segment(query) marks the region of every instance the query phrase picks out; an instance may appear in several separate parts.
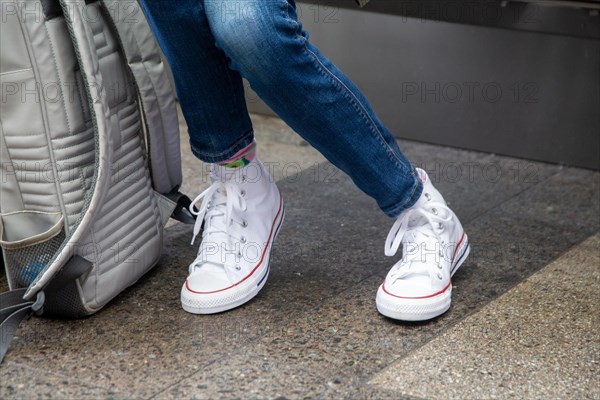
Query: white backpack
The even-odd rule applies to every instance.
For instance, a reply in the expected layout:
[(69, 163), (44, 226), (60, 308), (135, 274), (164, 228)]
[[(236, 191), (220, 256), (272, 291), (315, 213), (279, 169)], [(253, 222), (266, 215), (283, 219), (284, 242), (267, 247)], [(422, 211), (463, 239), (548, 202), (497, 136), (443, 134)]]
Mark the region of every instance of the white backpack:
[(182, 180), (178, 120), (174, 95), (157, 45), (141, 9), (136, 2), (111, 0), (1, 0), (0, 61), (1, 94), (0, 131), (1, 182), (0, 193), (0, 243), (10, 291), (0, 295), (0, 362), (20, 321), (31, 313), (65, 317), (81, 317), (95, 313), (126, 288), (134, 283), (158, 262), (162, 251), (163, 229), (170, 216), (189, 223), (194, 221), (186, 209), (190, 200), (178, 192)]

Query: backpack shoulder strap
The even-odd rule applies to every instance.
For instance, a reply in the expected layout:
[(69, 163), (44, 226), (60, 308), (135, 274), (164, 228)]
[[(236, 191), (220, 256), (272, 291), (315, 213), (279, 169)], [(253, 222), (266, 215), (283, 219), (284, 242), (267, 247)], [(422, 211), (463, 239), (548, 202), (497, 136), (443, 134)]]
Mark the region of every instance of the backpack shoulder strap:
[(86, 0), (59, 0), (81, 70), (88, 97), (96, 141), (96, 166), (89, 196), (87, 208), (82, 211), (82, 217), (79, 223), (61, 247), (56, 256), (45, 268), (31, 285), (25, 294), (25, 299), (32, 299), (36, 293), (43, 289), (72, 257), (74, 247), (85, 237), (100, 211), (110, 185), (114, 143), (120, 141), (120, 133), (111, 127), (110, 120), (110, 108), (108, 104), (106, 91), (104, 87), (98, 57), (95, 51), (94, 38), (92, 31), (84, 16)]
[[(101, 0), (106, 12), (120, 38), (125, 57), (137, 86), (145, 120), (148, 151), (150, 162), (150, 166), (154, 189), (164, 195), (177, 191), (182, 182), (179, 125), (174, 93), (158, 46), (150, 27), (141, 8), (137, 2), (123, 2), (119, 0)], [(126, 18), (124, 7), (137, 7), (134, 14)]]

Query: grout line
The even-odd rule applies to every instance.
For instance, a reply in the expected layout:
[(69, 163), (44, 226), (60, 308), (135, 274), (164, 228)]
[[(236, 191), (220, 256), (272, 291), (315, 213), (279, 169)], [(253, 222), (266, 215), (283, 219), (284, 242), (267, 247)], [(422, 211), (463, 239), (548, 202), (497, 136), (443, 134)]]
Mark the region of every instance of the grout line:
[[(447, 332), (454, 328), (454, 327), (468, 318), (482, 311), (491, 304), (499, 300), (512, 290), (534, 275), (539, 273), (560, 258), (592, 237), (598, 234), (598, 232), (596, 232), (571, 245), (561, 253), (554, 258), (548, 261), (545, 265), (538, 269), (528, 276), (510, 286), (503, 292), (496, 297), (481, 303), (480, 307), (472, 310), (459, 319), (448, 325), (441, 331), (437, 333), (420, 345), (409, 351), (405, 354), (391, 361), (381, 368), (378, 373), (380, 373), (388, 369), (393, 365), (412, 355), (439, 337), (442, 333)], [(373, 375), (365, 382), (367, 386), (372, 386), (367, 383), (376, 375)]]
[[(594, 237), (599, 235), (600, 231), (599, 231), (586, 237), (579, 242), (571, 246), (559, 255), (550, 261), (545, 265), (524, 279), (514, 284), (504, 292), (494, 299), (486, 302), (479, 308), (474, 310), (466, 315), (465, 317), (450, 325), (443, 332), (449, 332), (459, 324), (483, 311), (494, 303), (506, 297), (508, 293), (529, 279), (544, 272), (548, 267), (554, 264), (557, 260), (576, 249), (582, 246), (586, 242)], [(384, 372), (394, 365), (406, 358), (412, 355), (427, 345), (434, 340), (438, 339), (440, 335), (437, 334), (420, 346), (408, 352), (406, 355), (399, 357), (379, 371), (379, 374)], [(367, 383), (376, 376), (374, 374), (366, 383), (367, 387), (381, 388), (378, 386)]]
[[(456, 321), (448, 325), (441, 331), (434, 335), (423, 343), (399, 357), (394, 359), (380, 368), (378, 372), (371, 374), (370, 377), (360, 382), (359, 387), (364, 387), (373, 386), (368, 383), (375, 375), (384, 371), (393, 365), (408, 357), (422, 348), (431, 342), (443, 332), (448, 332), (458, 324), (473, 315), (479, 312), (490, 304), (494, 302), (519, 285), (531, 276), (542, 270), (566, 253), (596, 234), (596, 232), (578, 242), (573, 243), (561, 253), (554, 258), (550, 260), (543, 266), (532, 274), (524, 278), (510, 286), (502, 293), (498, 296), (490, 299), (479, 307), (472, 310)], [(563, 173), (563, 169), (560, 170), (544, 179), (520, 191), (492, 208), (484, 211), (467, 221), (465, 226), (474, 222), (491, 211), (498, 208), (524, 193), (538, 186)]]

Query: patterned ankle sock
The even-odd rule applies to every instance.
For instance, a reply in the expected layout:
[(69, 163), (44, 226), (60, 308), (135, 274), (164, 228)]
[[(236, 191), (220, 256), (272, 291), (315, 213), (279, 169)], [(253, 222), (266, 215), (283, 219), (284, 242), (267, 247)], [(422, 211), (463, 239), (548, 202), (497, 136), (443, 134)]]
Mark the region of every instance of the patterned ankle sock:
[(241, 150), (232, 157), (230, 159), (217, 163), (216, 164), (226, 168), (241, 168), (247, 165), (252, 161), (253, 161), (256, 155), (256, 149), (257, 145), (254, 140), (250, 145)]

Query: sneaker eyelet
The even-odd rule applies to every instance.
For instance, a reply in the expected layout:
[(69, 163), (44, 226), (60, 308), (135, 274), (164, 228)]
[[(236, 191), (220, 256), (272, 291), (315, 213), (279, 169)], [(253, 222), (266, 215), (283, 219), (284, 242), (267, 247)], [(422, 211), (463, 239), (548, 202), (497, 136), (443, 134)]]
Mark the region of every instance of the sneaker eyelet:
[(241, 266), (240, 265), (236, 265), (235, 268), (238, 272), (239, 271), (241, 270)]
[(432, 208), (431, 210), (433, 214), (437, 216), (438, 214), (438, 210), (436, 208)]
[(245, 244), (247, 240), (246, 237), (242, 236), (240, 240), (241, 243), (244, 244)]
[(247, 179), (246, 175), (242, 175), (241, 178), (241, 182), (244, 183), (245, 183)]
[(248, 222), (245, 220), (243, 220), (242, 223), (242, 227), (245, 228), (248, 226)]
[[(443, 223), (439, 222), (438, 224), (438, 228), (439, 230), (443, 230), (444, 228), (444, 227)], [(442, 243), (443, 245), (443, 242)]]
[(424, 196), (426, 197), (427, 201), (430, 201), (431, 199), (431, 195), (429, 193), (425, 193)]
[(240, 193), (241, 196), (244, 197), (246, 196), (246, 191), (244, 190), (243, 189)]
[(442, 270), (440, 269), (442, 269), (442, 265), (441, 264), (437, 264), (438, 269)]
[(438, 279), (442, 280), (443, 279), (442, 275), (438, 273), (437, 275)]

